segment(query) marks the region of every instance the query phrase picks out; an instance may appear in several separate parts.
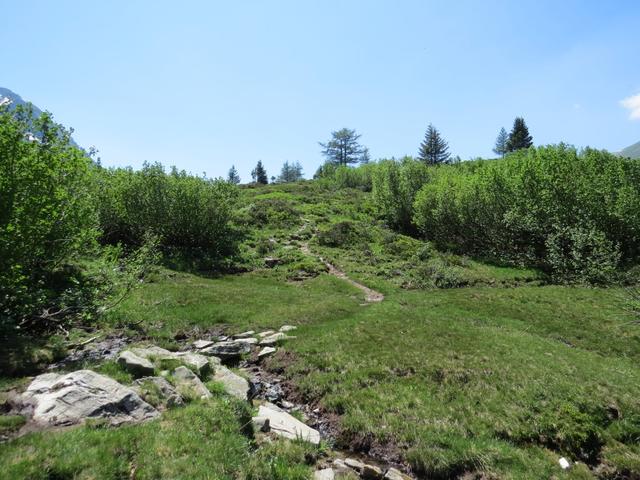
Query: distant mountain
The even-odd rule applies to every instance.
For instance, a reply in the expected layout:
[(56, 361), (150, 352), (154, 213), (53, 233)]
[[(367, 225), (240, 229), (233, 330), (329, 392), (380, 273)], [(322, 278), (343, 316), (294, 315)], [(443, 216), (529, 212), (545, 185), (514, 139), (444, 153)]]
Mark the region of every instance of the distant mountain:
[[(9, 109), (15, 109), (15, 107), (29, 103), (31, 103), (22, 99), (22, 97), (9, 89), (0, 87), (0, 106), (9, 104)], [(31, 104), (34, 117), (37, 118), (43, 113), (42, 110), (35, 105)], [(79, 146), (72, 137), (71, 140), (71, 144), (79, 148)], [(33, 132), (34, 138), (40, 138), (39, 132)]]
[(618, 153), (620, 155), (625, 157), (629, 157), (635, 159), (640, 159), (640, 142), (639, 142), (627, 147)]
[[(14, 92), (6, 88), (0, 87), (0, 105), (9, 104), (11, 108), (28, 103), (28, 102), (22, 99), (22, 97)], [(33, 112), (35, 117), (37, 117), (43, 112), (37, 106), (33, 105)]]

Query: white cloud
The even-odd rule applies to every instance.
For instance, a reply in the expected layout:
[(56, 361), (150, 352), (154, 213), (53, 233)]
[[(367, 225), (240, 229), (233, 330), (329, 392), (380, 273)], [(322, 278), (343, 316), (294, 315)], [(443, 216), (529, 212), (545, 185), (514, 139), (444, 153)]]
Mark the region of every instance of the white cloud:
[(619, 102), (625, 108), (630, 109), (630, 116), (629, 118), (633, 120), (640, 119), (640, 94), (633, 95), (624, 99)]

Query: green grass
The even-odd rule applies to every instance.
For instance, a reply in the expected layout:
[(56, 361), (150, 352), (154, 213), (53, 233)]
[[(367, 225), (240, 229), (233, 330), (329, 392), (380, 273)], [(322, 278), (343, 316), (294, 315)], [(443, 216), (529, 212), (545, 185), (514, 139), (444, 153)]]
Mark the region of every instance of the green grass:
[(309, 478), (310, 467), (305, 464), (305, 456), (316, 455), (315, 449), (303, 444), (279, 442), (256, 449), (249, 437), (243, 433), (250, 418), (247, 407), (220, 397), (204, 403), (196, 403), (164, 413), (162, 419), (141, 425), (116, 428), (86, 426), (55, 433), (50, 432), (31, 434), (0, 446), (0, 478), (13, 479), (101, 479), (134, 478), (138, 480), (165, 478), (178, 479), (247, 479), (300, 480)]
[[(337, 447), (386, 452), (407, 462), (423, 478), (454, 478), (467, 472), (483, 472), (484, 478), (527, 479), (637, 478), (640, 472), (640, 328), (627, 308), (623, 289), (544, 285), (545, 278), (534, 270), (485, 264), (479, 260), (438, 252), (424, 242), (391, 232), (372, 218), (368, 194), (357, 190), (331, 190), (309, 183), (243, 189), (243, 221), (267, 221), (252, 227), (241, 246), (242, 261), (251, 272), (215, 277), (161, 270), (109, 314), (108, 328), (127, 328), (135, 323), (136, 333), (166, 348), (177, 347), (176, 333), (195, 338), (224, 327), (229, 333), (297, 325), (296, 337), (282, 346), (289, 354), (277, 354), (265, 362), (295, 384), (301, 398), (308, 398), (337, 419)], [(84, 427), (55, 434), (32, 434), (0, 447), (0, 458), (6, 478), (127, 478), (135, 464), (137, 478), (309, 478), (309, 459), (320, 453), (301, 444), (280, 442), (258, 448), (242, 433), (246, 411), (217, 394), (211, 404), (197, 403), (165, 413), (160, 421), (119, 429), (93, 429)], [(364, 294), (345, 282), (325, 274), (300, 282), (289, 281), (295, 269), (315, 269), (318, 261), (300, 256), (296, 244), (284, 245), (306, 219), (313, 229), (328, 232), (329, 245), (312, 238), (310, 246), (354, 278), (386, 294), (384, 302), (362, 306)], [(331, 231), (340, 222), (352, 222), (355, 234), (342, 243)], [(124, 382), (131, 380), (109, 361), (98, 369)], [(560, 455), (583, 462), (564, 473), (557, 464)], [(282, 257), (282, 264), (272, 269), (264, 268), (264, 256)], [(219, 395), (220, 387), (209, 381), (210, 388)]]

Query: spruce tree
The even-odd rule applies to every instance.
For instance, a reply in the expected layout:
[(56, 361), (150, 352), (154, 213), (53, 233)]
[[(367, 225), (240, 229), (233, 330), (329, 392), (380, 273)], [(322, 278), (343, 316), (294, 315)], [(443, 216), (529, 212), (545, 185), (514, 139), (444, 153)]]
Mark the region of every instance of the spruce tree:
[(507, 146), (509, 136), (506, 130), (502, 127), (496, 140), (495, 146), (492, 151), (503, 158), (508, 151)]
[(367, 164), (371, 161), (370, 156), (369, 149), (366, 147), (364, 147), (362, 151), (362, 154), (359, 161), (361, 165), (362, 164)]
[(261, 160), (259, 160), (256, 166), (251, 173), (252, 178), (255, 183), (264, 184), (268, 184), (268, 178), (267, 173), (262, 164)]
[(227, 182), (233, 184), (239, 184), (241, 180), (237, 171), (234, 165), (233, 164), (228, 173)]
[(444, 163), (448, 163), (450, 156), (448, 149), (448, 144), (442, 137), (437, 129), (430, 123), (425, 134), (425, 138), (421, 144), (418, 156), (420, 160), (430, 165), (434, 165)]
[(511, 152), (522, 149), (528, 148), (533, 145), (532, 139), (525, 122), (522, 117), (517, 117), (514, 121), (513, 127), (509, 135), (509, 138), (507, 142), (507, 152)]

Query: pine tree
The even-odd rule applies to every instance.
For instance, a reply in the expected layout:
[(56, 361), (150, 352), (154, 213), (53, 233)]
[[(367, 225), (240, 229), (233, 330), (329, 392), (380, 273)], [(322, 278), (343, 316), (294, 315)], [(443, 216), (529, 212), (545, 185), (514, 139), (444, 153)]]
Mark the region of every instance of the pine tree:
[(355, 130), (344, 128), (340, 130), (332, 132), (332, 139), (326, 143), (319, 142), (319, 145), (323, 148), (322, 152), (329, 162), (341, 165), (347, 165), (357, 163), (360, 159), (363, 153), (363, 148), (358, 142), (361, 135), (357, 134)]
[(522, 149), (528, 148), (533, 145), (532, 139), (525, 122), (522, 117), (517, 117), (514, 121), (513, 127), (509, 135), (509, 138), (507, 142), (507, 152), (511, 152)]
[(503, 157), (508, 152), (507, 147), (509, 136), (506, 130), (502, 127), (496, 140), (495, 146), (493, 150), (494, 153)]
[(441, 136), (438, 130), (430, 123), (425, 134), (425, 137), (419, 148), (418, 158), (429, 165), (434, 165), (444, 163), (448, 163), (450, 156), (448, 149), (448, 144)]
[(239, 184), (241, 180), (237, 171), (234, 165), (233, 164), (228, 173), (227, 181), (230, 183), (235, 184)]
[(268, 184), (268, 178), (267, 173), (262, 164), (261, 160), (259, 160), (256, 166), (251, 173), (252, 178), (255, 183), (264, 184)]

